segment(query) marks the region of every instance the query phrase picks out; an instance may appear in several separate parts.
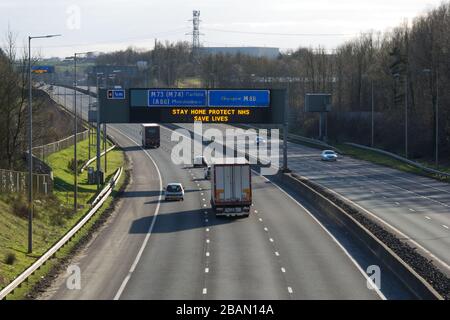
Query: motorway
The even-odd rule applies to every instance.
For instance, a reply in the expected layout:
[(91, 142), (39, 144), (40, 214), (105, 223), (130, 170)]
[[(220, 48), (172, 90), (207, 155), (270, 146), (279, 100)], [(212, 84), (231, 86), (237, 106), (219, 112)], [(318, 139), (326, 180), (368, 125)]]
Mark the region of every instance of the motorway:
[[(173, 164), (171, 158), (171, 129), (161, 128), (161, 148), (146, 150), (140, 148), (139, 124), (108, 125), (108, 131), (129, 156), (131, 169), (131, 182), (121, 198), (114, 213), (105, 225), (94, 235), (93, 239), (70, 263), (80, 266), (82, 290), (69, 290), (66, 285), (67, 275), (62, 273), (40, 299), (381, 299), (388, 298), (402, 299), (413, 297), (380, 261), (340, 226), (335, 225), (289, 190), (284, 190), (258, 174), (252, 176), (254, 204), (249, 218), (243, 219), (216, 218), (209, 208), (209, 181), (202, 179), (203, 170)], [(186, 193), (184, 202), (166, 202), (161, 200), (163, 185), (174, 181), (183, 183)], [(366, 270), (369, 265), (379, 265), (382, 271), (381, 290), (368, 290)], [(86, 116), (87, 96), (79, 94), (84, 103), (83, 117)], [(66, 107), (72, 109), (73, 100), (71, 95), (66, 97)], [(65, 91), (55, 86), (56, 93)], [(65, 97), (55, 96), (63, 103)]]

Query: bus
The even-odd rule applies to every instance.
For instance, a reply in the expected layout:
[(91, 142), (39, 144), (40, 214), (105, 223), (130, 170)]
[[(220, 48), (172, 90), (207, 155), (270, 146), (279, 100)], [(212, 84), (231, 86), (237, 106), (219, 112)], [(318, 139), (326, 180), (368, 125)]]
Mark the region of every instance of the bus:
[(142, 124), (141, 130), (142, 142), (142, 147), (145, 148), (159, 148), (160, 144), (160, 126), (157, 124)]

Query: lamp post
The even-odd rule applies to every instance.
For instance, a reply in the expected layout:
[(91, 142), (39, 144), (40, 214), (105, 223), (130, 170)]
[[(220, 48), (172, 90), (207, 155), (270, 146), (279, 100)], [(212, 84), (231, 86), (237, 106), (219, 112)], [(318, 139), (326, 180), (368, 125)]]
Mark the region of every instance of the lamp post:
[(32, 81), (31, 58), (31, 40), (35, 39), (50, 38), (62, 36), (59, 34), (50, 34), (52, 35), (36, 36), (28, 36), (28, 53), (29, 85), (28, 110), (29, 114), (28, 119), (28, 126), (29, 124), (28, 133), (29, 144), (28, 157), (29, 172), (28, 181), (28, 253), (32, 253), (32, 235), (33, 205), (33, 171), (32, 148), (32, 137), (33, 139), (32, 130)]
[[(435, 164), (438, 169), (439, 163), (439, 107), (438, 103), (439, 95), (439, 76), (438, 71), (436, 68), (435, 74), (436, 80), (435, 78), (436, 95), (434, 99), (433, 100), (433, 107), (435, 111)], [(430, 69), (423, 69), (422, 72), (425, 73), (430, 74), (431, 77), (434, 70)], [(433, 90), (432, 85), (431, 86), (431, 90)]]
[(73, 89), (74, 95), (74, 114), (75, 118), (74, 125), (74, 213), (76, 213), (78, 208), (78, 176), (77, 153), (77, 145), (78, 123), (77, 100), (76, 98), (77, 94), (77, 89), (76, 91), (77, 83), (77, 56), (82, 55), (89, 54), (93, 52), (82, 52), (80, 53), (74, 53), (74, 56), (65, 58), (68, 59), (73, 59), (74, 63), (74, 91)]
[[(408, 76), (406, 75), (404, 75), (405, 82), (404, 86), (405, 96), (405, 158), (408, 158)], [(399, 75), (398, 73), (394, 75), (395, 78), (400, 79), (400, 73)]]
[[(370, 79), (371, 93), (371, 137), (370, 142), (371, 140), (371, 147), (374, 147), (374, 106), (375, 102), (374, 95), (374, 80), (372, 79)], [(371, 78), (370, 75), (371, 74), (364, 74), (363, 73), (362, 78)]]

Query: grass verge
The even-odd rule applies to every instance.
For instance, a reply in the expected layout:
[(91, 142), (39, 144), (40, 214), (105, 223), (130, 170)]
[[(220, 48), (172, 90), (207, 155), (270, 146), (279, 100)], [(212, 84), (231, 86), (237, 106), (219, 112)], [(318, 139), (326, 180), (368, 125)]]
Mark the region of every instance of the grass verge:
[[(360, 149), (355, 147), (344, 144), (336, 144), (335, 146), (345, 154), (354, 158), (371, 162), (377, 164), (385, 166), (398, 170), (419, 175), (425, 176), (445, 182), (450, 182), (449, 178), (443, 177), (433, 174), (429, 173), (409, 164), (405, 163), (401, 161), (378, 153), (373, 151)], [(428, 165), (427, 163), (423, 163), (424, 165)]]
[[(0, 194), (0, 289), (4, 287), (33, 263), (75, 225), (89, 211), (89, 203), (97, 193), (96, 186), (87, 184), (87, 171), (79, 175), (78, 201), (79, 209), (75, 215), (73, 211), (73, 194), (74, 178), (68, 164), (73, 157), (73, 146), (48, 156), (48, 162), (53, 169), (55, 185), (53, 194), (48, 196), (37, 196), (34, 202), (33, 243), (34, 250), (32, 254), (27, 254), (27, 208), (25, 195), (16, 194)], [(46, 274), (53, 263), (53, 259), (40, 268), (40, 270), (18, 289), (8, 299), (12, 298), (17, 299), (26, 298), (28, 290), (34, 286), (42, 276)], [(119, 150), (114, 150), (108, 153), (108, 170), (105, 175), (106, 181), (110, 179), (117, 168), (124, 165), (124, 153)], [(79, 159), (86, 161), (88, 156), (88, 139), (77, 143), (78, 155)], [(104, 210), (110, 206), (112, 199), (108, 200), (94, 217), (100, 216)], [(69, 244), (55, 256), (64, 255), (66, 250), (71, 249)], [(122, 178), (115, 190), (123, 184)], [(91, 150), (91, 154), (95, 154), (95, 146)], [(76, 242), (77, 235), (72, 242)], [(102, 165), (104, 162), (104, 157), (102, 157)], [(90, 222), (83, 231), (89, 226)]]

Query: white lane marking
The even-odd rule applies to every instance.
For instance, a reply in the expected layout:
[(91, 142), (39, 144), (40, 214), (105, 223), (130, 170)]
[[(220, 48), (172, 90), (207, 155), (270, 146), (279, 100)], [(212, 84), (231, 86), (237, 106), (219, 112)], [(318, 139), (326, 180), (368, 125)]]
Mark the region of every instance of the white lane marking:
[(259, 218), (259, 221), (262, 222), (264, 220), (261, 218)]
[(291, 294), (293, 293), (293, 291), (291, 287), (287, 287), (288, 292)]
[(445, 228), (448, 229), (450, 228), (446, 225), (441, 225)]
[(271, 242), (274, 242), (273, 238), (269, 238), (270, 243)]
[(201, 191), (204, 189), (200, 188), (198, 189)]
[(410, 208), (409, 211), (414, 212), (416, 212), (414, 209)]
[(203, 292), (202, 290), (203, 295), (206, 295), (207, 293), (207, 288), (203, 288)]
[(119, 289), (114, 298), (114, 300), (118, 300), (120, 297), (120, 296), (124, 290), (131, 276), (131, 275), (129, 272), (123, 281)]
[(267, 232), (268, 232), (268, 228), (266, 227), (263, 229)]
[(208, 213), (208, 211), (205, 211), (204, 214), (207, 215)]
[(281, 270), (284, 274), (286, 271), (284, 267), (281, 267)]
[(205, 194), (202, 192), (201, 195), (202, 196)]
[(209, 273), (209, 268), (205, 268), (205, 273)]
[(202, 201), (206, 201), (203, 197)]
[(395, 202), (396, 205), (400, 205), (400, 203), (399, 202)]
[(206, 239), (206, 243), (208, 243), (209, 245), (210, 241), (209, 239), (208, 239)]
[(203, 207), (207, 207), (206, 203), (205, 205), (204, 203)]
[(430, 220), (432, 219), (428, 216), (426, 216), (424, 217), (428, 220)]
[[(128, 274), (123, 281), (119, 289), (114, 298), (114, 300), (119, 300), (129, 280), (131, 275), (134, 271), (136, 267), (139, 262), (151, 235), (159, 212), (160, 204), (162, 200), (162, 196), (160, 193), (159, 197), (152, 220), (152, 222), (147, 232), (146, 236), (136, 257), (130, 269)], [(127, 138), (143, 150), (144, 152), (152, 162), (156, 169), (158, 174), (159, 180), (159, 189), (162, 190), (162, 179), (160, 171), (156, 163), (147, 151), (140, 146), (137, 142), (119, 130), (112, 127), (112, 129), (118, 132)]]
[(211, 230), (208, 228), (206, 228), (206, 232), (209, 232)]
[(210, 256), (210, 252), (206, 252), (206, 256), (209, 257)]
[[(325, 227), (311, 212), (288, 193), (284, 190), (276, 183), (263, 176), (260, 175), (262, 177), (266, 180), (273, 185), (299, 206), (314, 220), (315, 220), (318, 225), (325, 231), (338, 246), (347, 256), (350, 260), (356, 267), (368, 282), (369, 278), (367, 274), (359, 265), (346, 249)], [(375, 288), (376, 293), (378, 294), (381, 299), (386, 300), (386, 298), (382, 292), (377, 288)], [(254, 172), (258, 175), (259, 175), (257, 172)]]
[(208, 222), (210, 220), (206, 219), (205, 218), (205, 222)]
[(257, 214), (259, 212), (256, 210), (254, 210), (254, 213)]
[(279, 256), (279, 252), (276, 251), (275, 254), (277, 256)]

